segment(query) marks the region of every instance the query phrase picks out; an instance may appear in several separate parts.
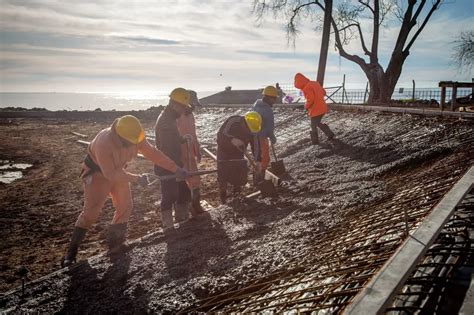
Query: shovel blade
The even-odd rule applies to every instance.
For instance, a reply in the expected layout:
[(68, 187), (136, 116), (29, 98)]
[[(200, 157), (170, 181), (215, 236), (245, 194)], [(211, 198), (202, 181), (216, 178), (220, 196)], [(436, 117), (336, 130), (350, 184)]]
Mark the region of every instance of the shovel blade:
[(278, 195), (277, 191), (271, 180), (264, 180), (257, 184), (257, 187), (260, 191), (263, 197), (277, 197)]
[(286, 173), (286, 169), (283, 161), (281, 160), (279, 161), (271, 162), (271, 169), (272, 173), (273, 173), (278, 176)]

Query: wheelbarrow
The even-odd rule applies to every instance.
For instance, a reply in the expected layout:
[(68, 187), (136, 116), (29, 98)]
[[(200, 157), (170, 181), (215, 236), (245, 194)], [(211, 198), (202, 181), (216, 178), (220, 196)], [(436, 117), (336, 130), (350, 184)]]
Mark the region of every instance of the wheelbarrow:
[(277, 176), (282, 175), (286, 173), (286, 169), (283, 160), (278, 160), (273, 144), (271, 144), (271, 148), (273, 153), (274, 159), (276, 161), (272, 162), (270, 167), (272, 172)]

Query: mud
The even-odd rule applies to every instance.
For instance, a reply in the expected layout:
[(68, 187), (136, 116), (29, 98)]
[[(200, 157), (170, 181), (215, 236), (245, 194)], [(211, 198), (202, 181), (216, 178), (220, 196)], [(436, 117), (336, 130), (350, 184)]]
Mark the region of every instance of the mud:
[[(436, 119), (405, 115), (336, 111), (323, 118), (337, 135), (338, 141), (329, 142), (321, 135), (322, 145), (310, 146), (307, 118), (298, 109), (276, 109), (278, 152), (291, 176), (279, 191), (280, 197), (245, 201), (237, 199), (225, 206), (218, 206), (215, 178), (211, 176), (204, 177), (203, 198), (216, 208), (165, 236), (159, 227), (159, 219), (154, 213), (159, 196), (156, 190), (143, 190), (133, 186), (135, 209), (131, 219), (129, 238), (136, 239), (150, 233), (142, 239), (132, 243), (128, 251), (115, 257), (103, 255), (106, 227), (113, 214), (111, 205), (107, 204), (98, 223), (90, 232), (80, 251), (80, 258), (86, 259), (72, 268), (63, 270), (28, 284), (23, 299), (20, 291), (12, 291), (0, 297), (0, 309), (14, 312), (32, 310), (45, 313), (62, 312), (74, 313), (109, 312), (175, 312), (191, 305), (198, 300), (230, 288), (239, 286), (275, 271), (285, 269), (288, 263), (307, 253), (313, 238), (341, 222), (349, 208), (372, 203), (392, 193), (386, 184), (390, 181), (408, 181), (407, 177), (397, 174), (411, 168), (461, 152), (474, 152), (471, 139), (474, 128), (472, 122)], [(0, 184), (1, 224), (1, 275), (4, 291), (20, 284), (13, 272), (23, 264), (30, 269), (32, 278), (37, 278), (58, 268), (58, 263), (65, 250), (72, 227), (81, 207), (82, 188), (77, 177), (85, 149), (74, 142), (77, 138), (69, 133), (75, 131), (92, 136), (109, 122), (78, 122), (18, 120), (14, 124), (0, 125), (1, 133), (11, 135), (15, 141), (4, 136), (0, 141), (1, 159), (33, 164), (24, 177), (8, 185)], [(197, 124), (202, 141), (212, 149), (217, 128), (229, 115), (243, 113), (245, 109), (208, 109), (197, 114)], [(138, 160), (129, 167), (133, 171), (150, 171), (152, 164)], [(213, 162), (207, 158), (204, 167), (213, 167)], [(150, 130), (154, 121), (148, 121), (144, 123)], [(472, 164), (472, 157), (465, 162)]]

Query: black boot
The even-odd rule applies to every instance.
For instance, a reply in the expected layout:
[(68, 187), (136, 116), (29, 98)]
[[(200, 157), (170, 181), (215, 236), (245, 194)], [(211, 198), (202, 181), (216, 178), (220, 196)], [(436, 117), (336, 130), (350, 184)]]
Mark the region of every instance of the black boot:
[(70, 244), (68, 250), (66, 254), (63, 258), (61, 264), (62, 268), (67, 267), (71, 265), (76, 262), (76, 257), (80, 243), (84, 240), (87, 229), (82, 228), (78, 227), (75, 227), (72, 234)]
[(112, 254), (116, 253), (120, 251), (124, 248), (124, 243), (126, 239), (127, 229), (127, 223), (121, 223), (117, 224), (112, 224), (109, 226), (108, 237), (107, 242), (108, 240), (109, 251), (107, 253)]
[(191, 205), (191, 213), (193, 217), (199, 216), (201, 214), (205, 212), (201, 205), (201, 199), (200, 190), (199, 188), (195, 188), (194, 190), (193, 188), (193, 199)]
[(317, 131), (311, 131), (310, 133), (311, 141), (313, 145), (317, 145), (319, 144), (318, 133)]

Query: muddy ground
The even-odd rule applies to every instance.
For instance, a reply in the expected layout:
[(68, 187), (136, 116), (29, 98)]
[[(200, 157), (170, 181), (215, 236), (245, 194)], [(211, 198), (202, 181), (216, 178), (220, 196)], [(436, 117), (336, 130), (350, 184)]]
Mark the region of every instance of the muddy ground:
[[(322, 145), (311, 147), (308, 135), (308, 120), (298, 109), (277, 109), (276, 114), (277, 123), (278, 153), (284, 157), (290, 176), (277, 199), (263, 198), (247, 201), (237, 199), (226, 206), (218, 206), (215, 178), (211, 176), (204, 177), (203, 198), (216, 208), (172, 233), (165, 236), (161, 231), (155, 203), (159, 200), (158, 188), (145, 190), (133, 186), (135, 209), (130, 222), (129, 239), (136, 239), (148, 234), (143, 240), (134, 242), (129, 251), (115, 258), (103, 255), (107, 224), (112, 218), (113, 210), (109, 202), (105, 208), (98, 223), (89, 233), (80, 251), (80, 259), (89, 259), (68, 270), (62, 270), (28, 286), (25, 299), (21, 302), (18, 291), (3, 296), (0, 300), (0, 309), (12, 311), (33, 310), (44, 312), (137, 312), (176, 311), (212, 294), (284, 268), (286, 263), (308, 250), (312, 237), (323, 229), (329, 229), (344, 219), (345, 211), (353, 206), (370, 203), (390, 193), (386, 187), (387, 180), (407, 181), (406, 177), (397, 178), (397, 173), (404, 168), (459, 153), (467, 156), (466, 167), (472, 164), (473, 142), (466, 143), (474, 131), (472, 122), (392, 114), (347, 112), (339, 111), (330, 113), (324, 119), (336, 133), (339, 140), (329, 144), (322, 135)], [(110, 122), (89, 122), (46, 120), (11, 120), (1, 124), (0, 154), (0, 159), (33, 164), (22, 179), (0, 187), (1, 288), (4, 292), (20, 283), (14, 272), (20, 266), (29, 267), (31, 278), (37, 278), (58, 269), (60, 259), (66, 248), (71, 230), (82, 204), (82, 189), (78, 176), (84, 149), (70, 132), (75, 131), (92, 136)], [(245, 112), (238, 109), (209, 109), (196, 114), (202, 142), (212, 147), (218, 126), (228, 115)], [(151, 171), (151, 163), (138, 160), (129, 167), (133, 171)], [(213, 167), (213, 161), (206, 158), (203, 167)], [(154, 118), (144, 123), (150, 132)]]

